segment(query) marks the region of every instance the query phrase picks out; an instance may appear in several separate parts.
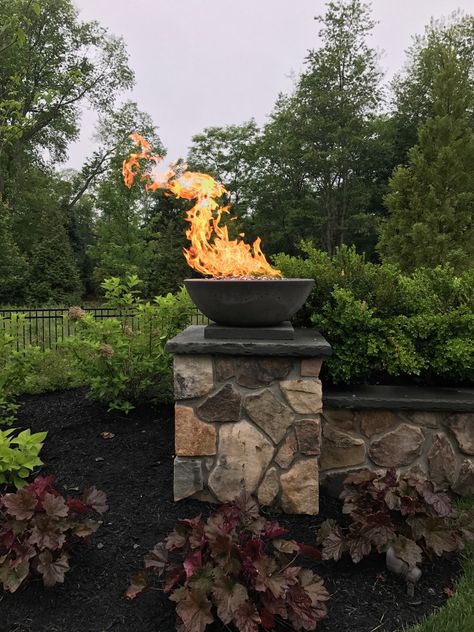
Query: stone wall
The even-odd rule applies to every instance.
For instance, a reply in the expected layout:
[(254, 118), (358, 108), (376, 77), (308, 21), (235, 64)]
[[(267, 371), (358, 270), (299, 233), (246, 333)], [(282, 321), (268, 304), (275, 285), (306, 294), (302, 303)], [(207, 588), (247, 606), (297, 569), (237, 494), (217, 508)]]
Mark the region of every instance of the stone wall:
[(403, 472), (413, 469), (420, 471), (433, 482), (438, 490), (451, 490), (461, 495), (474, 494), (474, 412), (464, 412), (380, 409), (332, 409), (325, 406), (323, 415), (322, 440), (320, 463), (321, 481), (337, 490), (345, 473), (363, 467), (378, 470), (394, 467)]
[(174, 359), (175, 397), (175, 425), (174, 500), (192, 497), (204, 500), (223, 502), (234, 499), (243, 489), (255, 494), (261, 504), (281, 509), (288, 513), (317, 514), (319, 497), (318, 461), (320, 452), (322, 393), (319, 375), (321, 360), (316, 358), (181, 354)]

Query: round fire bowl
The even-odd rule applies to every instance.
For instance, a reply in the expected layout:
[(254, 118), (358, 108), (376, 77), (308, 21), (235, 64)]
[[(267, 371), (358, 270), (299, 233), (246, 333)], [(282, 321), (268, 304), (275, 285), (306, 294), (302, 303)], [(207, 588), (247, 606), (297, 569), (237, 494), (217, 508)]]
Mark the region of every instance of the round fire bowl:
[(289, 319), (304, 303), (314, 285), (314, 280), (310, 279), (186, 279), (184, 284), (192, 300), (202, 313), (219, 325), (252, 327), (267, 326), (274, 326)]

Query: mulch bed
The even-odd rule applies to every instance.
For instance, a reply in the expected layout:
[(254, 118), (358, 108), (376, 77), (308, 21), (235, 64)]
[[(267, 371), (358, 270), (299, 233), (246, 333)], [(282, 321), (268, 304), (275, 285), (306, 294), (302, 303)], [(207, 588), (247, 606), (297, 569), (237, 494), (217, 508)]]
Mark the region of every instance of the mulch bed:
[[(0, 593), (0, 632), (171, 632), (175, 630), (173, 604), (159, 591), (150, 591), (130, 603), (123, 596), (129, 578), (140, 566), (144, 554), (170, 531), (178, 519), (210, 512), (210, 506), (195, 501), (174, 503), (172, 497), (173, 421), (172, 408), (141, 407), (127, 416), (115, 413), (107, 413), (105, 407), (85, 399), (83, 390), (78, 390), (25, 398), (20, 413), (20, 424), (49, 432), (42, 454), (45, 465), (43, 473), (53, 473), (59, 485), (68, 490), (94, 485), (107, 493), (110, 508), (103, 525), (90, 544), (78, 546), (64, 584), (47, 590), (36, 579), (12, 595)], [(319, 632), (394, 632), (418, 621), (445, 602), (447, 588), (451, 588), (460, 572), (460, 560), (453, 556), (425, 567), (422, 579), (417, 588), (415, 603), (409, 603), (403, 583), (386, 572), (381, 556), (373, 556), (357, 565), (345, 560), (338, 563), (308, 562), (324, 579), (331, 594), (328, 618), (318, 625)], [(316, 525), (325, 517), (339, 517), (340, 502), (322, 496), (320, 517), (279, 517), (280, 522), (291, 530), (291, 537), (313, 545)], [(104, 431), (114, 432), (115, 438), (104, 440), (99, 434)], [(220, 632), (230, 628), (216, 624), (208, 632)], [(289, 625), (280, 630), (293, 630)]]

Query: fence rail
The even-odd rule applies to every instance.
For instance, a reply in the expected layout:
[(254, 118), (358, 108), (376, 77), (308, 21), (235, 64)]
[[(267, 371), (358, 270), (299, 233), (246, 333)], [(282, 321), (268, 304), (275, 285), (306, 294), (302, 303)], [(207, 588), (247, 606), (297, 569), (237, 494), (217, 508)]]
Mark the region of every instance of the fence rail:
[[(12, 321), (15, 314), (22, 314), (25, 320), (17, 324), (15, 328), (14, 336), (16, 340), (16, 346), (18, 350), (29, 345), (38, 346), (42, 351), (56, 348), (59, 342), (75, 334), (76, 328), (76, 323), (67, 317), (69, 308), (63, 307), (48, 308), (0, 309), (0, 330), (13, 332)], [(91, 308), (85, 307), (86, 311), (91, 314), (97, 319), (114, 318), (128, 318), (133, 323), (137, 316), (129, 310), (120, 310), (112, 308)], [(208, 324), (208, 319), (196, 307), (190, 311), (190, 324)]]

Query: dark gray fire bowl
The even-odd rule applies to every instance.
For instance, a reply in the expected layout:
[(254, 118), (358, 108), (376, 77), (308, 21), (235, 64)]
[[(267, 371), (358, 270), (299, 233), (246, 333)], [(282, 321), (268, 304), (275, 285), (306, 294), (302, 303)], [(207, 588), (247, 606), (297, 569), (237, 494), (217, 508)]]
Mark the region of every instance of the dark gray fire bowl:
[(314, 285), (314, 280), (309, 279), (186, 279), (184, 284), (192, 300), (202, 313), (219, 325), (252, 327), (265, 326), (274, 326), (289, 319), (304, 303)]

